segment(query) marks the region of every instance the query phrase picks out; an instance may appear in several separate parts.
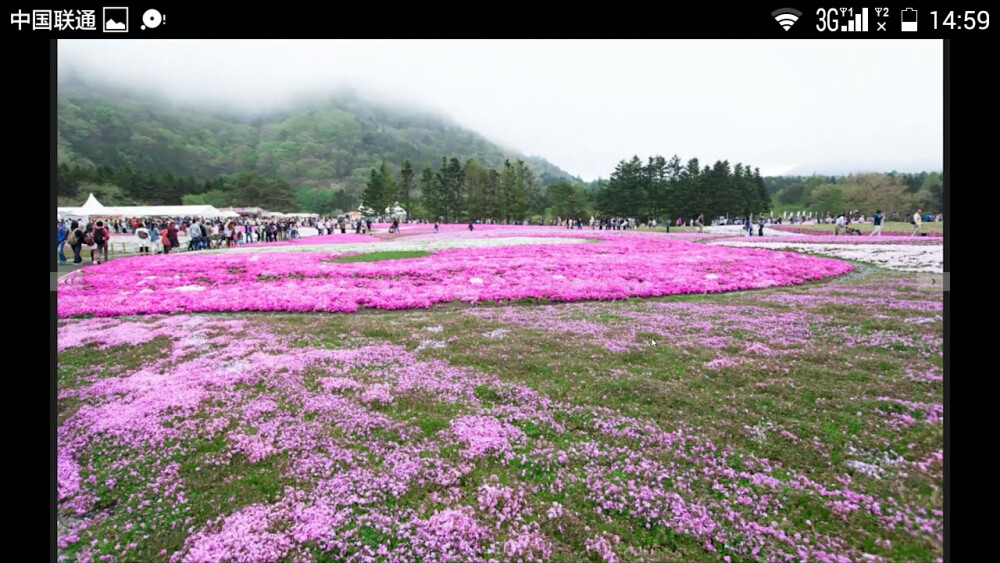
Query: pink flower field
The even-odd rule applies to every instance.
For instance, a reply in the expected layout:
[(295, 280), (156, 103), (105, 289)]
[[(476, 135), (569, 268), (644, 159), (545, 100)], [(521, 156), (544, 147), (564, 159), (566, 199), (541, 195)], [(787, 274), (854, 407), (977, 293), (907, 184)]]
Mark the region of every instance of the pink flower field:
[(711, 293), (799, 284), (849, 272), (853, 266), (841, 261), (759, 249), (730, 248), (684, 242), (666, 237), (597, 235), (592, 232), (585, 235), (605, 239), (596, 243), (520, 246), (442, 250), (426, 257), (371, 262), (343, 263), (329, 261), (337, 254), (292, 252), (189, 254), (120, 259), (85, 268), (68, 283), (59, 284), (58, 313), (61, 317), (81, 315), (107, 316), (156, 313), (242, 311), (305, 311), (352, 312), (362, 308), (387, 309), (424, 308), (451, 301), (474, 302), (526, 299), (565, 301), (621, 299), (695, 293)]
[[(271, 314), (183, 314), (59, 320), (57, 478), (60, 561), (228, 562), (233, 561), (606, 561), (937, 561), (943, 556), (942, 297), (933, 285), (910, 274), (866, 270), (812, 284), (784, 285), (758, 291), (634, 300), (387, 311), (361, 315)], [(823, 263), (765, 252), (716, 253), (713, 247), (670, 241), (649, 246), (639, 238), (598, 243), (445, 252), (421, 259), (360, 263), (292, 262), (281, 252), (244, 262), (255, 255), (220, 254), (182, 274), (166, 258), (133, 275), (126, 267), (115, 275), (146, 281), (167, 296), (200, 276), (234, 275), (217, 284), (253, 287), (252, 275), (272, 276), (308, 268), (378, 266), (383, 276), (411, 276), (437, 259), (488, 286), (503, 280), (495, 271), (552, 276), (528, 265), (542, 261), (604, 281), (597, 271), (623, 268), (631, 280), (650, 268), (624, 268), (625, 256), (666, 261), (684, 285), (727, 267), (749, 277), (753, 270), (777, 277), (784, 260), (815, 275)], [(271, 255), (287, 270), (251, 270)], [(574, 271), (577, 259), (594, 267)], [(432, 274), (453, 280), (443, 267)]]
[(338, 232), (334, 234), (308, 237), (271, 242), (258, 242), (239, 246), (242, 247), (265, 247), (289, 245), (328, 244), (349, 244), (358, 243), (377, 242), (381, 240), (373, 235), (366, 235), (356, 234), (352, 232), (342, 234)]

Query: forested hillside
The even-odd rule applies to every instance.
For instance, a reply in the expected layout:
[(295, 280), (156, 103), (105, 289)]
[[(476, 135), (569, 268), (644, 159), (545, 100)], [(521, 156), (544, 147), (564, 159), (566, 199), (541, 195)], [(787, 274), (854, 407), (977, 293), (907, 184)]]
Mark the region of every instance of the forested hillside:
[(287, 182), (294, 190), (303, 188), (343, 190), (352, 196), (359, 195), (373, 167), (383, 162), (435, 163), (444, 155), (477, 160), (488, 166), (501, 167), (506, 157), (522, 158), (535, 172), (543, 185), (561, 179), (576, 180), (569, 174), (541, 158), (524, 156), (504, 149), (486, 139), (439, 116), (380, 105), (348, 93), (331, 94), (324, 102), (263, 115), (236, 115), (176, 106), (166, 101), (71, 81), (59, 85), (58, 112), (58, 160), (69, 168), (106, 167), (195, 179), (198, 183), (233, 174), (253, 172), (265, 178)]

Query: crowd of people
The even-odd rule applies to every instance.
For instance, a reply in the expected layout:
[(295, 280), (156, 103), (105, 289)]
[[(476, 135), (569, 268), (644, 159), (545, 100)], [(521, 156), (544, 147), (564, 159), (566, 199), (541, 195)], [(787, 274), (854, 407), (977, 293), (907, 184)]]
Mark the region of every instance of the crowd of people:
[[(852, 215), (847, 213), (841, 213), (833, 220), (834, 226), (834, 236), (842, 234), (859, 236), (863, 233), (858, 229), (851, 226), (852, 222), (858, 222), (862, 223), (866, 222), (864, 216), (860, 216), (857, 221), (852, 221)], [(913, 237), (922, 235), (921, 230), (923, 222), (932, 220), (932, 216), (923, 214), (919, 207), (909, 219), (912, 229), (910, 236)], [(868, 236), (881, 236), (883, 224), (886, 220), (882, 210), (877, 210), (871, 218), (872, 230)], [(940, 214), (936, 216), (936, 221), (941, 221), (942, 217)]]
[(92, 264), (108, 260), (108, 245), (111, 237), (109, 228), (104, 222), (99, 220), (93, 223), (83, 225), (74, 220), (66, 224), (62, 222), (57, 223), (57, 251), (59, 263), (64, 265), (68, 262), (65, 252), (65, 247), (69, 246), (72, 251), (74, 264), (83, 264), (83, 252), (85, 247), (88, 252)]
[[(267, 218), (245, 217), (226, 219), (194, 218), (110, 218), (83, 223), (69, 219), (57, 223), (57, 256), (60, 264), (69, 263), (65, 247), (71, 248), (73, 264), (82, 264), (87, 257), (95, 264), (108, 260), (111, 235), (131, 234), (140, 255), (159, 253), (167, 254), (181, 247), (180, 237), (187, 237), (187, 250), (196, 250), (299, 239), (301, 227), (315, 228), (319, 236), (352, 231), (356, 234), (372, 233), (372, 220), (342, 216), (325, 217)], [(854, 212), (808, 220), (793, 215), (788, 221), (793, 225), (805, 223), (834, 224), (834, 234), (860, 235), (861, 231), (851, 225), (871, 221), (873, 227), (870, 236), (881, 236), (883, 223), (889, 219), (879, 209), (869, 218)], [(762, 236), (765, 225), (782, 225), (783, 217), (769, 217), (761, 213), (756, 218), (751, 214), (740, 217), (720, 217), (711, 221), (711, 225), (741, 225), (747, 236)], [(641, 227), (656, 228), (658, 223), (655, 219), (641, 220), (614, 216), (591, 217), (588, 223), (592, 230), (629, 230)], [(912, 226), (911, 236), (920, 236), (923, 222), (943, 221), (942, 215), (932, 216), (918, 209), (908, 219)], [(706, 222), (703, 213), (696, 217), (664, 221), (665, 230), (669, 232), (672, 223), (678, 227), (686, 225), (702, 232)], [(548, 224), (569, 229), (583, 230), (585, 224), (583, 218), (567, 219), (557, 217)], [(393, 218), (389, 228), (390, 233), (400, 233), (400, 220)], [(467, 227), (471, 230), (482, 221), (472, 219)], [(434, 232), (439, 232), (439, 223), (434, 221)], [(481, 223), (496, 223), (489, 219)], [(529, 224), (525, 221), (516, 224)]]
[(288, 219), (267, 219), (245, 218), (220, 220), (216, 219), (186, 217), (169, 219), (161, 218), (102, 219), (84, 223), (78, 220), (68, 219), (57, 223), (57, 254), (59, 263), (64, 264), (69, 262), (66, 251), (67, 245), (72, 252), (73, 264), (82, 264), (87, 257), (87, 250), (92, 264), (108, 260), (109, 248), (113, 235), (131, 235), (140, 255), (157, 253), (168, 254), (173, 250), (181, 248), (181, 236), (187, 238), (187, 250), (199, 250), (208, 248), (264, 242), (272, 242), (299, 238), (300, 221)]
[[(82, 264), (88, 257), (93, 265), (107, 260), (113, 234), (118, 242), (122, 235), (132, 235), (130, 247), (136, 247), (139, 255), (166, 254), (182, 248), (181, 238), (186, 239), (186, 250), (198, 250), (300, 239), (300, 229), (307, 227), (316, 229), (318, 235), (353, 232), (358, 235), (372, 233), (372, 219), (354, 219), (345, 215), (327, 217), (264, 218), (246, 217), (221, 219), (189, 217), (161, 218), (109, 218), (84, 222), (68, 218), (57, 222), (57, 257), (60, 264), (70, 263), (67, 248), (71, 251), (73, 264)], [(399, 221), (394, 219), (390, 231), (399, 233)]]

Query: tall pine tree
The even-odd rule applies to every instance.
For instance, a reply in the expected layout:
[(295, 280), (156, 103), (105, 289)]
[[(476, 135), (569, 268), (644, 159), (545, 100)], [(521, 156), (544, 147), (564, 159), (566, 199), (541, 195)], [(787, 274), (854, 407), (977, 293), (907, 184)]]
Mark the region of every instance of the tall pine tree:
[(399, 195), (403, 207), (406, 211), (408, 220), (412, 211), (410, 207), (410, 200), (414, 187), (414, 171), (408, 158), (402, 164), (400, 172)]

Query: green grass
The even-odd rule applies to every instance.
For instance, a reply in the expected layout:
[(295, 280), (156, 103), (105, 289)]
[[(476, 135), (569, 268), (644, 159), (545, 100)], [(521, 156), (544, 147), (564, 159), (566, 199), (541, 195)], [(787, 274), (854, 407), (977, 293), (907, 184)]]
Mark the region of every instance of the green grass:
[[(790, 471), (839, 490), (838, 478), (851, 474), (852, 485), (879, 499), (889, 498), (930, 510), (943, 507), (940, 479), (912, 468), (887, 466), (888, 476), (876, 479), (859, 473), (847, 463), (891, 451), (915, 462), (943, 448), (940, 424), (887, 425), (891, 416), (922, 418), (925, 414), (877, 396), (924, 403), (941, 403), (942, 383), (909, 380), (906, 368), (940, 368), (941, 358), (928, 350), (919, 337), (940, 338), (942, 323), (907, 324), (906, 317), (935, 315), (914, 310), (941, 296), (914, 281), (916, 276), (865, 267), (856, 275), (806, 285), (748, 292), (574, 304), (522, 304), (508, 306), (512, 312), (540, 312), (552, 322), (546, 329), (497, 321), (458, 305), (419, 311), (375, 311), (352, 315), (279, 314), (234, 316), (263, 322), (276, 337), (294, 337), (296, 349), (351, 350), (368, 345), (398, 345), (415, 352), (418, 361), (467, 369), (468, 377), (493, 376), (492, 382), (474, 384), (464, 395), (445, 397), (430, 387), (394, 388), (392, 403), (362, 405), (392, 422), (372, 429), (366, 440), (333, 424), (325, 429), (338, 445), (369, 461), (365, 469), (379, 475), (386, 471), (377, 444), (417, 450), (421, 461), (471, 467), (446, 487), (416, 478), (379, 506), (338, 507), (361, 514), (374, 509), (412, 511), (425, 517), (445, 507), (438, 494), (456, 495), (455, 505), (477, 507), (480, 487), (494, 478), (504, 486), (527, 488), (532, 514), (525, 514), (553, 544), (552, 560), (587, 559), (586, 542), (604, 531), (622, 538), (617, 553), (624, 558), (627, 546), (647, 551), (646, 560), (710, 561), (731, 554), (733, 561), (749, 559), (718, 544), (716, 554), (705, 551), (703, 541), (665, 526), (651, 526), (623, 510), (600, 514), (583, 477), (619, 460), (618, 456), (587, 462), (573, 452), (592, 450), (641, 452), (649, 461), (678, 469), (669, 485), (688, 501), (703, 504), (721, 498), (710, 488), (685, 489), (700, 469), (675, 451), (651, 449), (639, 435), (618, 436), (596, 431), (606, 408), (666, 431), (697, 435), (730, 454), (725, 462), (736, 471), (752, 471), (755, 457), (771, 460), (774, 478), (788, 483)], [(253, 463), (238, 453), (223, 464), (213, 463), (229, 446), (226, 435), (235, 429), (252, 436), (262, 432), (240, 422), (241, 409), (234, 405), (228, 429), (178, 444), (174, 457), (189, 502), (175, 514), (127, 504), (144, 481), (124, 478), (132, 468), (145, 477), (163, 469), (134, 454), (103, 444), (88, 445), (92, 454), (80, 463), (95, 473), (102, 516), (80, 536), (99, 540), (97, 553), (116, 554), (114, 543), (137, 540), (134, 559), (154, 559), (161, 548), (170, 554), (182, 547), (190, 526), (200, 531), (210, 519), (256, 504), (274, 503), (289, 486), (308, 490), (314, 483), (288, 469), (295, 460), (278, 453)], [(789, 487), (776, 493), (783, 507), (773, 517), (785, 531), (834, 536), (846, 546), (891, 560), (932, 560), (942, 555), (940, 545), (924, 536), (886, 530), (871, 514), (836, 515), (821, 498)], [(510, 389), (523, 386), (558, 405), (537, 416), (509, 418), (526, 437), (511, 459), (466, 459), (448, 429), (455, 417), (469, 414), (505, 417), (531, 403)], [(60, 353), (59, 387), (74, 392), (107, 377), (124, 377), (167, 355), (168, 339), (132, 348), (83, 346)], [(780, 346), (767, 322), (755, 329), (733, 321), (752, 308), (776, 314), (794, 312), (809, 316), (813, 338), (793, 353), (775, 359), (743, 352), (752, 343)], [(323, 398), (323, 378), (350, 378), (364, 386), (382, 382), (398, 368), (376, 357), (346, 368), (316, 363), (294, 376), (304, 392)], [(636, 313), (658, 313), (665, 304), (686, 309), (680, 323), (710, 321), (709, 328), (692, 328), (692, 333), (730, 338), (728, 346), (683, 345), (654, 332), (658, 318), (635, 322)], [(274, 416), (311, 421), (322, 419), (295, 396), (286, 396), (269, 376), (226, 390), (274, 400)], [(354, 533), (366, 547), (398, 541), (381, 530), (353, 522), (340, 531)], [(60, 425), (96, 398), (68, 393), (58, 404)], [(588, 323), (605, 341), (635, 345), (611, 350), (586, 334), (561, 329), (561, 323)], [(143, 541), (140, 533), (121, 533), (123, 523), (157, 521), (159, 530)], [(813, 291), (831, 297), (792, 305), (767, 301), (772, 297), (808, 295)], [(876, 302), (890, 295), (900, 303), (894, 308), (837, 301), (867, 295)], [(894, 340), (850, 349), (843, 339), (889, 335)], [(343, 258), (393, 259), (423, 256), (422, 252), (382, 252)], [(625, 487), (646, 485), (619, 469), (605, 473)], [(543, 516), (554, 501), (574, 516), (551, 521)], [(711, 370), (704, 364), (718, 357), (742, 362)], [(332, 391), (357, 405), (362, 390)], [(747, 494), (772, 494), (744, 479)], [(428, 339), (446, 343), (443, 348), (417, 348)], [(510, 522), (495, 527), (498, 539), (511, 532)], [(64, 552), (71, 558), (85, 545), (79, 541)], [(391, 425), (414, 428), (408, 440)], [(119, 481), (114, 489), (99, 486), (111, 477)], [(191, 523), (172, 528), (168, 523), (189, 518)], [(502, 339), (483, 336), (507, 328)], [(316, 559), (344, 559), (313, 551)], [(558, 452), (570, 454), (566, 462), (556, 462)]]
[(368, 262), (425, 257), (432, 253), (425, 251), (380, 251), (362, 254), (336, 257), (328, 260), (330, 262), (348, 263), (357, 262)]
[[(896, 232), (911, 233), (913, 227), (909, 222), (887, 222), (883, 224), (883, 232)], [(786, 224), (785, 226), (818, 231), (825, 231), (832, 235), (834, 232), (834, 224), (826, 224), (795, 225)], [(921, 228), (921, 232), (926, 233), (943, 233), (944, 227), (944, 222), (923, 222)], [(873, 225), (869, 223), (852, 223), (851, 227), (856, 228), (865, 233), (872, 231)]]

